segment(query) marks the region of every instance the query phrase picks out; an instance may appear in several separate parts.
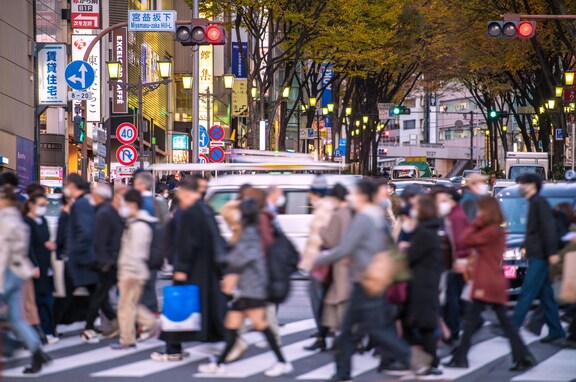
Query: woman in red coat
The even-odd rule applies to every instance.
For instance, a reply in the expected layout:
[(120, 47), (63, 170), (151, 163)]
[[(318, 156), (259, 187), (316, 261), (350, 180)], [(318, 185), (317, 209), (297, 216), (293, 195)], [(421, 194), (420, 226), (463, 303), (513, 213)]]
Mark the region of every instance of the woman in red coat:
[(468, 368), (467, 354), (471, 345), (471, 338), (476, 331), (481, 320), (481, 313), (489, 305), (495, 313), (510, 343), (514, 364), (510, 371), (521, 371), (533, 367), (537, 363), (522, 340), (517, 329), (507, 315), (505, 304), (508, 300), (506, 291), (508, 284), (501, 268), (502, 255), (506, 249), (505, 231), (501, 226), (504, 221), (504, 217), (496, 199), (492, 197), (484, 197), (478, 201), (478, 213), (477, 218), (470, 227), (466, 229), (462, 236), (464, 244), (469, 248), (477, 251), (474, 266), (471, 298), (472, 302), (466, 315), (461, 344), (454, 350), (452, 359), (445, 367), (462, 368)]

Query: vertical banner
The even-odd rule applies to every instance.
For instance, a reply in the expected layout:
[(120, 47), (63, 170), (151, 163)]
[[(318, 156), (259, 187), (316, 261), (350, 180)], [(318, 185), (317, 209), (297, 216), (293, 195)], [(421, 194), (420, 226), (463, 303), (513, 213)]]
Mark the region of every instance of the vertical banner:
[(34, 182), (34, 142), (30, 140), (17, 136), (16, 139), (16, 166), (17, 176), (21, 185), (25, 186), (33, 182)]
[[(92, 98), (86, 102), (87, 106), (87, 122), (101, 122), (101, 89), (100, 82), (101, 78), (100, 51), (100, 42), (95, 44), (88, 58), (88, 62), (93, 68), (95, 75), (95, 79), (93, 85), (87, 90), (93, 93)], [(94, 40), (95, 35), (72, 35), (72, 60), (82, 60), (89, 43)]]
[(39, 105), (67, 106), (67, 86), (65, 78), (65, 70), (67, 63), (67, 59), (66, 44), (47, 44), (39, 51), (37, 64)]
[(247, 83), (247, 79), (235, 79), (233, 86), (233, 90), (231, 98), (232, 102), (231, 107), (231, 116), (233, 117), (246, 116), (248, 113), (248, 104)]
[[(326, 107), (328, 104), (333, 102), (332, 87), (332, 83), (331, 83), (334, 72), (331, 64), (322, 64), (321, 68), (322, 72), (322, 87), (324, 88), (324, 92), (322, 94), (322, 107)], [(330, 128), (332, 127), (332, 117), (330, 114), (324, 117), (325, 123), (325, 127)]]
[(248, 44), (245, 42), (240, 43), (236, 42), (232, 42), (232, 73), (236, 79), (240, 79), (247, 78), (247, 74), (246, 67), (242, 58), (242, 52), (243, 50), (244, 57), (248, 57)]
[[(200, 62), (199, 67), (199, 94), (205, 94), (209, 90), (213, 92), (213, 45), (204, 45), (199, 47)], [(207, 97), (200, 96), (198, 114), (199, 112), (199, 124), (207, 129), (211, 128), (207, 123), (213, 123), (213, 106), (211, 102), (210, 106), (210, 113), (207, 112), (209, 107), (208, 102), (213, 101)]]
[(120, 68), (120, 74), (118, 82), (119, 84), (113, 89), (112, 112), (116, 114), (124, 114), (128, 113), (128, 101), (126, 91), (119, 85), (127, 81), (127, 67), (126, 63), (127, 47), (127, 28), (120, 28), (112, 32), (112, 39), (113, 43), (112, 50), (113, 61), (117, 61), (121, 63)]

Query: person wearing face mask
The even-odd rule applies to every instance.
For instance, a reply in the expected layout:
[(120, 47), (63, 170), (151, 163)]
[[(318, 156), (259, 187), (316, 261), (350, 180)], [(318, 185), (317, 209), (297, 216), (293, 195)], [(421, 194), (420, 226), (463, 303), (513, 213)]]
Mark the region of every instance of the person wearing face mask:
[(472, 173), (467, 179), (468, 190), (464, 192), (464, 193), (460, 202), (469, 221), (473, 221), (476, 217), (477, 211), (477, 204), (480, 197), (488, 195), (490, 188), (487, 182), (487, 177), (481, 174), (477, 173)]
[(55, 330), (56, 324), (54, 320), (53, 308), (54, 304), (53, 293), (54, 286), (53, 281), (53, 272), (51, 264), (51, 251), (55, 250), (55, 243), (50, 240), (50, 234), (47, 221), (44, 217), (47, 211), (48, 200), (45, 195), (36, 193), (29, 196), (28, 200), (25, 204), (25, 213), (24, 220), (30, 230), (30, 239), (29, 256), (35, 267), (34, 284), (35, 304), (40, 320), (40, 326), (43, 333), (46, 337), (46, 342), (50, 344), (58, 342), (58, 337), (55, 336)]
[(266, 203), (267, 209), (274, 215), (275, 223), (277, 223), (276, 218), (278, 214), (279, 209), (283, 208), (286, 203), (286, 198), (282, 189), (276, 185), (272, 185), (267, 189)]
[(391, 233), (396, 223), (396, 219), (395, 215), (393, 211), (393, 206), (389, 191), (390, 189), (388, 182), (384, 179), (378, 182), (378, 190), (376, 198), (376, 203), (383, 209), (386, 221)]
[(396, 219), (399, 215), (401, 210), (402, 209), (400, 196), (396, 193), (396, 185), (393, 183), (388, 183), (387, 186), (387, 190), (391, 204), (392, 211)]
[(90, 302), (84, 329), (81, 336), (83, 341), (87, 343), (98, 343), (100, 339), (94, 324), (100, 310), (110, 323), (111, 329), (104, 336), (109, 338), (118, 334), (118, 325), (116, 313), (110, 304), (109, 297), (109, 291), (117, 283), (117, 260), (120, 249), (121, 239), (124, 228), (124, 223), (118, 212), (121, 205), (121, 199), (127, 190), (123, 187), (117, 189), (112, 203), (112, 190), (108, 184), (97, 184), (92, 193), (92, 197), (96, 204), (95, 227), (95, 236), (94, 243), (96, 262), (95, 267), (98, 273), (99, 279), (96, 290)]
[(555, 301), (549, 273), (549, 261), (554, 261), (558, 250), (558, 242), (554, 218), (551, 207), (543, 197), (539, 195), (542, 185), (542, 180), (538, 175), (526, 173), (516, 179), (520, 187), (519, 192), (528, 202), (528, 218), (524, 245), (528, 266), (522, 287), (521, 293), (514, 311), (513, 318), (514, 323), (519, 329), (523, 324), (526, 316), (536, 298), (540, 299), (540, 305), (544, 313), (549, 332), (547, 336), (540, 341), (544, 343), (551, 343), (559, 341), (565, 337), (565, 333), (560, 321), (558, 307)]
[(465, 282), (462, 271), (458, 264), (465, 262), (470, 253), (469, 249), (463, 243), (463, 233), (470, 224), (463, 209), (458, 203), (460, 196), (455, 190), (442, 187), (439, 187), (432, 192), (435, 199), (437, 211), (443, 226), (441, 237), (443, 239), (444, 259), (444, 267), (446, 271), (446, 282), (445, 301), (442, 312), (443, 319), (450, 331), (450, 337), (445, 339), (449, 344), (459, 339), (461, 315), (464, 311), (464, 302), (461, 297)]

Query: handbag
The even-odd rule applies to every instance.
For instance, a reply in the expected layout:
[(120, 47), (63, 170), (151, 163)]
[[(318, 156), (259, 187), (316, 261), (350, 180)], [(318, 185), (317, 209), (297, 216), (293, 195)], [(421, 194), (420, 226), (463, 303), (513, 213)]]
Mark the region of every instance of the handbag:
[(163, 308), (161, 318), (162, 330), (165, 332), (179, 332), (200, 331), (202, 327), (201, 316), (200, 291), (198, 285), (174, 285), (164, 287), (163, 292)]
[(398, 305), (402, 305), (406, 302), (407, 298), (408, 290), (408, 282), (400, 282), (394, 284), (386, 291), (386, 295), (387, 301), (393, 304)]
[(320, 266), (316, 266), (311, 270), (310, 275), (312, 277), (316, 280), (321, 283), (327, 283), (331, 281), (332, 279), (332, 265), (322, 265)]
[(567, 303), (576, 303), (576, 251), (571, 251), (565, 254), (563, 264), (563, 269), (562, 282), (560, 291), (559, 296), (560, 301)]
[(53, 296), (57, 298), (62, 298), (66, 297), (65, 276), (65, 261), (58, 259), (54, 252), (51, 256), (52, 269), (54, 273), (53, 277), (54, 289)]
[(382, 296), (387, 288), (393, 283), (396, 270), (397, 269), (389, 251), (384, 251), (375, 254), (363, 275), (361, 280), (361, 284), (364, 290), (369, 296), (374, 297)]

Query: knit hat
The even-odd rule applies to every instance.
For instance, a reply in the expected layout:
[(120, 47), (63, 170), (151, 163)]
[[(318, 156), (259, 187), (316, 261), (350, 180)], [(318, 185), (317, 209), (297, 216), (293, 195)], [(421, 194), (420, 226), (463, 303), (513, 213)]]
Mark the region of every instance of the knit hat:
[(328, 190), (328, 185), (327, 180), (325, 176), (321, 174), (319, 174), (314, 177), (310, 190), (310, 192), (315, 194), (319, 194), (323, 196), (327, 194)]

